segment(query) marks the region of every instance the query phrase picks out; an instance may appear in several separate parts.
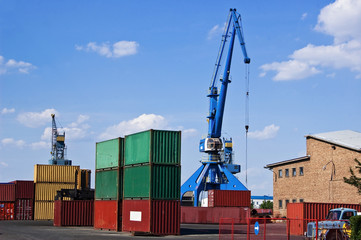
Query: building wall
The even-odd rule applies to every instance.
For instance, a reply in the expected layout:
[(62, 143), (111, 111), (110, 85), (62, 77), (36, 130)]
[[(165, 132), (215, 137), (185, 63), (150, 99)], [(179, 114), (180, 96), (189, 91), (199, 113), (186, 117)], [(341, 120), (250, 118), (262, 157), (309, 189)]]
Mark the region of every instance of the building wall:
[[(361, 195), (359, 195), (356, 188), (343, 182), (343, 177), (350, 177), (349, 167), (353, 168), (356, 164), (354, 158), (361, 160), (361, 153), (342, 147), (336, 145), (334, 150), (332, 144), (311, 138), (307, 138), (307, 153), (310, 157), (310, 160), (287, 164), (273, 168), (274, 194), (274, 214), (280, 216), (287, 216), (286, 203), (286, 199), (290, 202), (316, 202), (339, 203), (361, 203)], [(292, 176), (292, 168), (297, 168), (296, 176)], [(300, 175), (299, 168), (303, 166), (303, 176)], [(289, 169), (289, 177), (285, 176), (285, 169)], [(280, 179), (278, 170), (282, 170), (283, 175)], [(282, 202), (282, 207), (279, 206), (280, 199)]]

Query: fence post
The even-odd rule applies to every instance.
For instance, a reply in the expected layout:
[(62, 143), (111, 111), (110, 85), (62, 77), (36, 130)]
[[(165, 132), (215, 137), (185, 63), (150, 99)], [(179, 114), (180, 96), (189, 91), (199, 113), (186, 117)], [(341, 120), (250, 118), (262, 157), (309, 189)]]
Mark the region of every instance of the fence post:
[(264, 238), (262, 239), (266, 240), (266, 218), (264, 218)]

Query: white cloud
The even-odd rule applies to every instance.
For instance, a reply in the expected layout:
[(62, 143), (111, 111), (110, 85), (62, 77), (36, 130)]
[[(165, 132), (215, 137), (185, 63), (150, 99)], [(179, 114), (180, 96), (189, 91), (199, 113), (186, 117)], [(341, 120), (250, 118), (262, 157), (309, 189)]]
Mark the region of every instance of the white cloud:
[(5, 114), (14, 113), (15, 111), (15, 109), (13, 108), (9, 109), (7, 108), (3, 108), (1, 112), (1, 114)]
[(138, 50), (139, 45), (137, 42), (133, 41), (119, 41), (115, 43), (111, 45), (111, 44), (107, 42), (98, 44), (95, 42), (89, 42), (85, 47), (76, 45), (75, 49), (79, 51), (94, 52), (98, 53), (99, 55), (104, 56), (108, 58), (117, 58), (136, 54)]
[(265, 127), (262, 131), (258, 131), (250, 132), (248, 134), (249, 138), (255, 139), (262, 140), (270, 139), (276, 137), (277, 134), (280, 128), (280, 127), (273, 124), (270, 125)]
[(7, 167), (8, 165), (8, 164), (4, 162), (0, 162), (0, 165), (4, 167)]
[(34, 128), (42, 126), (48, 123), (49, 125), (51, 122), (51, 114), (55, 114), (58, 115), (57, 111), (54, 109), (47, 109), (41, 112), (28, 112), (22, 113), (18, 115), (17, 120), (22, 124), (28, 127)]
[(3, 145), (12, 146), (16, 146), (21, 148), (25, 146), (26, 145), (25, 141), (21, 140), (15, 140), (12, 138), (5, 138), (1, 140), (1, 142)]
[(308, 14), (307, 13), (303, 13), (301, 17), (301, 20), (307, 19), (306, 18)]
[(361, 21), (361, 1), (357, 0), (337, 0), (322, 9), (318, 17), (318, 22), (315, 28), (316, 31), (333, 36), (335, 42), (330, 45), (317, 45), (310, 44), (300, 49), (296, 50), (289, 56), (291, 60), (266, 64), (259, 67), (264, 71), (259, 76), (264, 76), (266, 72), (275, 70), (276, 74), (272, 79), (276, 81), (302, 79), (318, 74), (329, 68), (336, 69), (341, 69), (345, 68), (356, 73), (356, 78), (361, 77), (361, 33), (359, 25)]
[(220, 37), (223, 32), (225, 28), (227, 23), (225, 23), (224, 22), (223, 27), (218, 24), (214, 26), (213, 26), (211, 30), (209, 30), (208, 34), (207, 39), (210, 40), (218, 36)]
[(48, 142), (43, 141), (35, 142), (30, 144), (30, 147), (35, 150), (40, 149), (44, 149), (48, 148), (50, 149), (51, 147), (50, 138)]
[(30, 70), (36, 69), (36, 66), (35, 66), (30, 63), (22, 61), (17, 61), (13, 59), (11, 59), (6, 62), (4, 57), (2, 56), (0, 56), (0, 75), (8, 72), (17, 71), (21, 73), (28, 74)]
[(100, 139), (108, 139), (125, 136), (126, 135), (142, 131), (152, 129), (169, 129), (167, 120), (162, 116), (153, 114), (143, 114), (138, 117), (131, 120), (125, 121), (120, 122), (119, 124), (108, 127), (105, 132), (104, 132), (100, 135)]
[(186, 129), (182, 131), (182, 137), (183, 139), (186, 138), (195, 136), (198, 132), (196, 129)]

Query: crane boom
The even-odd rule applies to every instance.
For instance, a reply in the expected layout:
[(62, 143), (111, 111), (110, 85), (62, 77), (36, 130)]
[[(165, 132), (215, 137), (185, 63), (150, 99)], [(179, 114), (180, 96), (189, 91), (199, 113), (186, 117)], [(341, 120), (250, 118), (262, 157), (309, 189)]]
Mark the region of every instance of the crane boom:
[(49, 160), (49, 164), (58, 165), (72, 165), (71, 160), (64, 159), (66, 158), (65, 132), (64, 131), (61, 135), (58, 131), (56, 124), (55, 118), (55, 114), (51, 114), (52, 120), (52, 144), (51, 149), (52, 147), (51, 154), (51, 159)]

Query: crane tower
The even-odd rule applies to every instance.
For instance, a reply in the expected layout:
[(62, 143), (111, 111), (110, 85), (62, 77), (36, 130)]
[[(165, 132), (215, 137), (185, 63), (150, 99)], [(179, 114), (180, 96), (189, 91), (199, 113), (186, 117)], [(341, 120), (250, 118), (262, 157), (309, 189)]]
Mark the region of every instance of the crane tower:
[(55, 114), (51, 114), (52, 120), (52, 140), (51, 159), (49, 160), (49, 164), (54, 165), (72, 165), (72, 161), (67, 159), (66, 158), (66, 153), (65, 136), (65, 132), (62, 133), (64, 134), (60, 134), (57, 128), (55, 118)]

